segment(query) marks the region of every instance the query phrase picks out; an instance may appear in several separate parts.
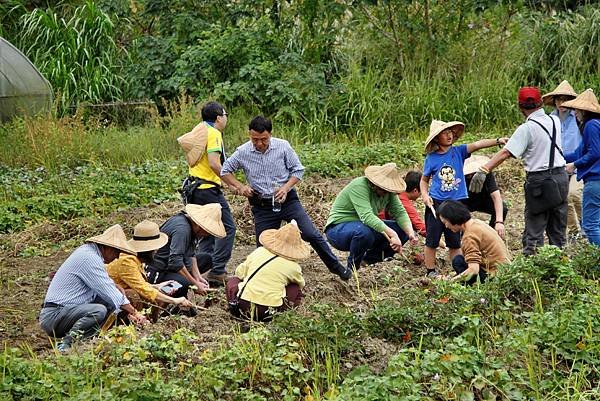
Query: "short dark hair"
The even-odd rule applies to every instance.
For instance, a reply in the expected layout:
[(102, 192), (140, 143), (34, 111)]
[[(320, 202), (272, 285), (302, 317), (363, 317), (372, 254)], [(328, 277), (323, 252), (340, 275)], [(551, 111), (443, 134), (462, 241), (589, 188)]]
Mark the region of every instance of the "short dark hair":
[(404, 180), (406, 184), (406, 192), (410, 192), (416, 189), (420, 191), (420, 182), (422, 175), (420, 171), (416, 171), (414, 170), (407, 172), (407, 173), (404, 178)]
[(449, 200), (443, 202), (439, 207), (437, 212), (439, 217), (442, 217), (447, 220), (454, 225), (461, 225), (465, 223), (471, 219), (471, 214), (467, 206), (460, 202)]
[(524, 109), (526, 110), (530, 110), (537, 109), (542, 107), (542, 103), (530, 102), (522, 102), (524, 103), (519, 103), (519, 106)]
[(201, 116), (204, 121), (211, 122), (215, 122), (218, 116), (224, 115), (225, 111), (224, 106), (217, 102), (212, 101), (207, 103), (202, 107), (201, 112)]
[(249, 130), (251, 130), (255, 131), (259, 133), (266, 131), (270, 133), (272, 132), (272, 124), (271, 120), (268, 119), (261, 115), (255, 117), (250, 121), (249, 126)]

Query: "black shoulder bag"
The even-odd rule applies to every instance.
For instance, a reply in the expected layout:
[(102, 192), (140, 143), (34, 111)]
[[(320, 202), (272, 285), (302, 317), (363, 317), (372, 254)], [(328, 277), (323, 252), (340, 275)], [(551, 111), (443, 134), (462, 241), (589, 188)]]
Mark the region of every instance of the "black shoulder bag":
[(228, 306), (229, 311), (234, 317), (239, 318), (241, 317), (241, 312), (239, 306), (239, 301), (244, 291), (247, 286), (249, 281), (266, 265), (277, 257), (277, 254), (266, 261), (254, 271), (246, 281), (246, 283), (242, 289), (239, 294), (234, 297), (229, 301)]
[[(539, 214), (556, 207), (564, 202), (566, 196), (560, 188), (553, 175), (551, 175), (541, 180), (526, 182), (525, 193), (527, 206), (533, 214)], [(552, 136), (548, 131), (540, 122), (531, 119), (529, 120), (539, 125), (547, 134), (551, 140), (549, 164), (548, 169), (552, 170), (554, 166), (555, 148), (564, 157), (562, 151), (556, 143), (556, 125), (552, 118), (553, 129)]]

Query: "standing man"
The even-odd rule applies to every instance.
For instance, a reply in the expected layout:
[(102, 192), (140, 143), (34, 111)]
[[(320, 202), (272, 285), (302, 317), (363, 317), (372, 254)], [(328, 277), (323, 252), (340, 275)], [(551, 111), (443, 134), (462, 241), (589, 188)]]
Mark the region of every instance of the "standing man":
[(519, 108), (526, 121), (517, 128), (503, 149), (496, 153), (489, 162), (479, 168), (473, 177), (469, 189), (476, 193), (482, 191), (487, 175), (491, 170), (510, 157), (522, 158), (527, 175), (525, 186), (525, 228), (522, 239), (524, 255), (535, 254), (536, 248), (544, 244), (544, 232), (546, 232), (550, 244), (560, 247), (564, 246), (566, 241), (567, 209), (568, 177), (565, 167), (566, 163), (561, 151), (561, 123), (557, 116), (548, 116), (542, 108), (541, 92), (535, 87), (522, 87), (518, 93)]
[[(344, 280), (348, 280), (353, 272), (341, 265), (324, 238), (314, 225), (301, 204), (294, 186), (303, 178), (304, 168), (295, 152), (287, 141), (272, 137), (272, 122), (263, 116), (256, 116), (249, 124), (250, 141), (240, 146), (224, 164), (221, 173), (222, 180), (235, 189), (236, 193), (247, 197), (251, 205), (255, 223), (255, 230), (257, 243), (262, 232), (269, 229), (278, 229), (283, 221), (296, 220), (303, 239), (309, 243), (330, 271)], [(248, 185), (241, 184), (232, 174), (241, 169), (243, 169)]]
[(103, 234), (90, 238), (67, 258), (60, 267), (53, 278), (47, 291), (39, 318), (42, 329), (50, 336), (62, 338), (56, 349), (63, 352), (69, 349), (73, 341), (90, 337), (96, 334), (107, 317), (111, 313), (118, 313), (121, 309), (127, 312), (130, 321), (136, 323), (147, 323), (146, 318), (134, 309), (127, 298), (117, 287), (106, 271), (105, 263), (110, 263), (118, 257), (120, 252), (136, 255), (136, 251), (128, 245), (125, 235), (120, 225), (114, 225), (106, 230)]
[(198, 243), (198, 252), (211, 254), (213, 266), (211, 270), (204, 275), (209, 283), (223, 286), (227, 276), (226, 265), (231, 256), (234, 242), (236, 229), (231, 211), (222, 191), (222, 185), (220, 176), (222, 164), (225, 160), (225, 153), (222, 135), (228, 121), (228, 115), (223, 106), (216, 102), (208, 102), (203, 107), (201, 111), (203, 122), (206, 126), (206, 147), (199, 160), (193, 165), (189, 167), (189, 183), (196, 188), (190, 193), (189, 203), (200, 205), (212, 203), (220, 203), (222, 220), (227, 235), (223, 238), (205, 237)]

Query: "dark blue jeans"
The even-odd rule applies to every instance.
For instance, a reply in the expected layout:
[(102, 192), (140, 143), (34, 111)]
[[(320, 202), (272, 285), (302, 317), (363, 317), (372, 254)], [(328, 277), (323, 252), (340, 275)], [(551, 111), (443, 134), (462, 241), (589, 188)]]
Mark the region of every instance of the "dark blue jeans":
[[(384, 258), (392, 256), (396, 253), (392, 250), (388, 241), (383, 234), (376, 231), (360, 221), (353, 221), (329, 226), (326, 230), (326, 235), (330, 243), (338, 250), (350, 252), (348, 259), (348, 268), (354, 268), (358, 269), (363, 260), (368, 263), (374, 263), (382, 261)], [(385, 224), (396, 232), (403, 244), (408, 240), (408, 236), (395, 221), (389, 220), (384, 220)]]
[(226, 231), (226, 237), (221, 239), (217, 239), (211, 236), (204, 238), (198, 242), (197, 252), (211, 253), (213, 262), (212, 273), (217, 274), (226, 273), (226, 265), (231, 257), (235, 237), (236, 229), (235, 223), (227, 201), (219, 188), (214, 187), (212, 188), (195, 190), (193, 194), (191, 203), (195, 204), (204, 205), (210, 203), (219, 203), (221, 206), (222, 221)]
[[(456, 255), (452, 260), (452, 266), (457, 275), (462, 273), (468, 269), (468, 265), (463, 255)], [(467, 281), (466, 280), (466, 285), (472, 285), (476, 282), (478, 278), (481, 283), (485, 282), (487, 276), (486, 272), (480, 265), (479, 274), (472, 277)]]
[(298, 198), (290, 191), (288, 198), (283, 204), (280, 212), (273, 212), (271, 205), (262, 207), (258, 205), (252, 206), (252, 212), (254, 217), (256, 240), (257, 246), (260, 246), (258, 239), (260, 235), (264, 230), (271, 229), (278, 229), (281, 225), (281, 221), (287, 221), (296, 220), (303, 240), (309, 243), (329, 270), (334, 272), (339, 270), (339, 268), (343, 268), (329, 246), (326, 240), (314, 225), (312, 221), (302, 206)]

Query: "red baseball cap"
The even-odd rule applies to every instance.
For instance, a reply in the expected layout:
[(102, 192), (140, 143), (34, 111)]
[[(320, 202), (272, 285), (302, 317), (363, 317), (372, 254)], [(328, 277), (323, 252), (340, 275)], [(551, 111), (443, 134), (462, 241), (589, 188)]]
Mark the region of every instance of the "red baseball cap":
[(538, 105), (542, 102), (540, 89), (536, 87), (523, 87), (519, 89), (518, 96), (518, 100), (519, 104), (534, 104)]

